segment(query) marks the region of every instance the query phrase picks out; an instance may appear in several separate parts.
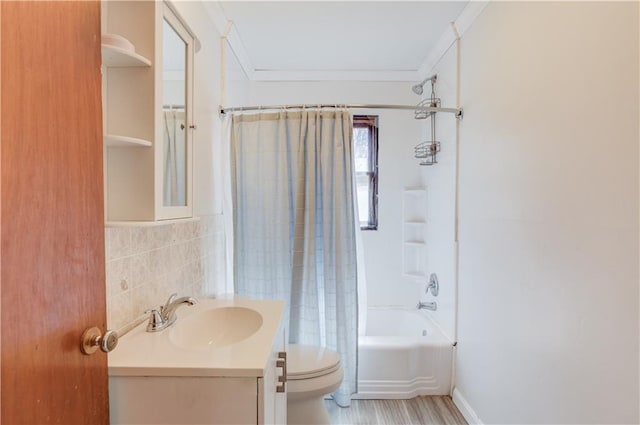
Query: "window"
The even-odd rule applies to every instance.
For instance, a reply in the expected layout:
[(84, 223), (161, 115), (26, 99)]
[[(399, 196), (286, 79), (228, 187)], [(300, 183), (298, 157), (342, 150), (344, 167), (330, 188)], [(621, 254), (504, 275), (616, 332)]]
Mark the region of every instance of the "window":
[(376, 230), (378, 225), (378, 216), (377, 212), (378, 204), (378, 142), (377, 138), (378, 134), (378, 116), (372, 116), (354, 115), (353, 120), (353, 134), (356, 178), (358, 204), (360, 227), (363, 230)]

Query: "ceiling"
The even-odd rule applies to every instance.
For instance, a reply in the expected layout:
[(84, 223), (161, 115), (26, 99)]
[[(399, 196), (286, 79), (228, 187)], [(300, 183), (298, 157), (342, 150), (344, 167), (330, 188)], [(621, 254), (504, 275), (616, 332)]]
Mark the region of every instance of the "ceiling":
[[(423, 67), (429, 55), (448, 28), (449, 23), (456, 20), (468, 2), (464, 1), (222, 1), (217, 3), (218, 27), (231, 21), (229, 43), (247, 73), (295, 73), (300, 74), (317, 72), (411, 74), (411, 79)], [(225, 28), (218, 28), (222, 33)]]

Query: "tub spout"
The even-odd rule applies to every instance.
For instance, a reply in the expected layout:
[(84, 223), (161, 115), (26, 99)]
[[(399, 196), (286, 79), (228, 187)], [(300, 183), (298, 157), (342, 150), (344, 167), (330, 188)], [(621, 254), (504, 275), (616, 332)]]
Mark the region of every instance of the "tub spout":
[(419, 302), (417, 305), (417, 309), (426, 309), (432, 311), (436, 311), (437, 309), (437, 303), (435, 302)]

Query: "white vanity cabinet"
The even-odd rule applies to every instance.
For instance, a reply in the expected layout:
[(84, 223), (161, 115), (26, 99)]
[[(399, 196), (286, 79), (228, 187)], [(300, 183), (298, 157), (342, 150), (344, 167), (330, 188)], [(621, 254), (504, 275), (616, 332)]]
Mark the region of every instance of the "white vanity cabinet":
[[(118, 348), (109, 355), (109, 379), (110, 421), (114, 424), (286, 424), (286, 381), (286, 364), (278, 363), (285, 351), (285, 332), (281, 320), (284, 303), (271, 301), (240, 301), (244, 307), (254, 302), (250, 308), (260, 312), (263, 321), (260, 330), (253, 336), (233, 346), (210, 350), (191, 351), (174, 345), (172, 341), (171, 328), (154, 334), (145, 332), (143, 324), (121, 338)], [(178, 323), (186, 318), (179, 313), (198, 314), (198, 310), (189, 311), (190, 307), (179, 310)], [(273, 304), (260, 310), (259, 303)], [(195, 307), (206, 309), (199, 302)], [(284, 391), (278, 393), (278, 387)]]
[[(193, 61), (195, 36), (170, 3), (163, 1), (108, 0), (102, 2), (102, 33), (111, 39), (103, 41), (103, 116), (105, 156), (105, 213), (107, 221), (151, 221), (192, 217), (193, 78)], [(112, 40), (119, 38), (122, 43), (114, 45)]]

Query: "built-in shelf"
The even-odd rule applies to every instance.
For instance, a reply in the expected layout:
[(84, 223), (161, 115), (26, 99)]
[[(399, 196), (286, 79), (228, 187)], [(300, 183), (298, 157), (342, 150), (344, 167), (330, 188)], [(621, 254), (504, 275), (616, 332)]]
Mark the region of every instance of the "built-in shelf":
[(426, 274), (422, 273), (406, 273), (405, 271), (404, 276), (408, 278), (418, 279), (422, 279), (426, 278)]
[(426, 244), (426, 243), (422, 241), (418, 241), (410, 240), (409, 241), (405, 241), (404, 244), (411, 246), (425, 246)]
[(131, 51), (106, 44), (102, 44), (102, 64), (108, 67), (151, 67), (151, 61), (143, 56)]
[(104, 135), (104, 142), (106, 146), (111, 147), (150, 147), (153, 145), (150, 141), (142, 139), (124, 136), (107, 134), (109, 135)]
[(426, 193), (426, 191), (424, 187), (412, 187), (408, 188), (406, 188), (402, 191), (406, 194), (423, 195), (427, 194)]
[(426, 188), (422, 187), (410, 187), (403, 190), (403, 219), (402, 272), (405, 277), (417, 280), (426, 279), (426, 262), (427, 258), (426, 235)]

